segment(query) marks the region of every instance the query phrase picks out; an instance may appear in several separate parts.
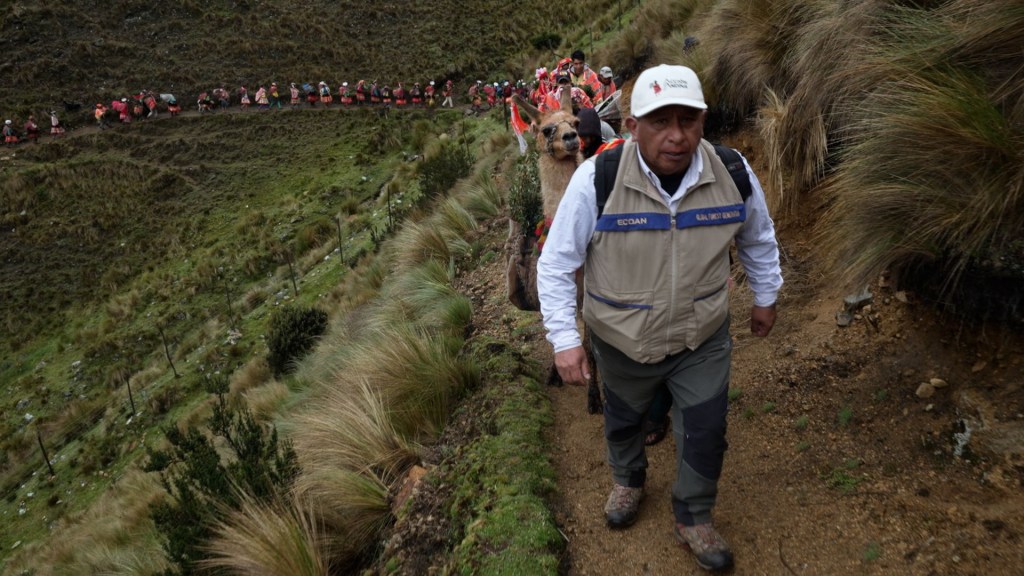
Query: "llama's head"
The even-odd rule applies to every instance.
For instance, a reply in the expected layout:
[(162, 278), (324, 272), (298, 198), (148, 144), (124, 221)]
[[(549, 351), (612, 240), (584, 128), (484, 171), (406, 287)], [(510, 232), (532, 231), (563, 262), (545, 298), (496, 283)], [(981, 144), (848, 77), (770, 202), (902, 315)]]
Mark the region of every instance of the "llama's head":
[(532, 122), (531, 130), (537, 142), (538, 148), (542, 153), (557, 161), (571, 161), (578, 164), (581, 144), (577, 130), (579, 122), (572, 110), (570, 90), (564, 89), (560, 99), (560, 107), (542, 112), (516, 93), (513, 98), (517, 106), (526, 113)]

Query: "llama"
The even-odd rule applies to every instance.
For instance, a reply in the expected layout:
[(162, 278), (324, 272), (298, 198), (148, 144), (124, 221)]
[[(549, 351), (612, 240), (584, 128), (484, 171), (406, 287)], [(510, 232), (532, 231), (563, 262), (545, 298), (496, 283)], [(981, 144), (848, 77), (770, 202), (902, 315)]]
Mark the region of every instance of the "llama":
[[(559, 108), (542, 112), (517, 94), (513, 95), (513, 102), (532, 120), (531, 129), (540, 150), (539, 167), (542, 207), (545, 229), (550, 224), (572, 176), (583, 159), (581, 142), (576, 130), (579, 122), (572, 110), (571, 90), (565, 89), (561, 92)], [(539, 310), (539, 300), (536, 283), (536, 254), (534, 248), (538, 240), (529, 230), (524, 234), (519, 228), (519, 224), (512, 221), (507, 248), (511, 255), (507, 272), (509, 300), (521, 310)], [(587, 405), (588, 412), (595, 414), (602, 412), (600, 393), (597, 383), (597, 371), (590, 357), (592, 379), (589, 386)], [(582, 302), (582, 269), (576, 273), (578, 305)], [(548, 384), (561, 384), (561, 379), (553, 365), (548, 376)]]
[[(539, 167), (542, 209), (546, 228), (552, 220), (570, 179), (582, 160), (580, 139), (576, 131), (578, 121), (571, 111), (571, 96), (569, 90), (563, 90), (559, 108), (542, 112), (517, 94), (512, 96), (514, 104), (526, 113), (532, 122), (530, 130), (534, 136), (540, 150)], [(533, 235), (531, 230), (521, 230), (519, 223), (512, 220), (506, 250), (510, 255), (507, 273), (509, 301), (519, 309), (531, 311), (540, 310), (536, 282), (536, 247), (538, 238)]]

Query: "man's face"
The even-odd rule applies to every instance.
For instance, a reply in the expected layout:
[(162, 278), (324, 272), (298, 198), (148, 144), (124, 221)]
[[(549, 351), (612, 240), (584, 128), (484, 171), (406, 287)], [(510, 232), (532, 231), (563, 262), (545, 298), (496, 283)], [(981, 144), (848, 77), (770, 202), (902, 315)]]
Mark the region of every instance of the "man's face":
[(598, 78), (601, 84), (606, 86), (610, 84), (611, 80), (611, 78), (610, 77), (606, 77), (602, 75), (599, 75)]
[(644, 160), (654, 173), (660, 176), (676, 175), (685, 172), (689, 166), (703, 133), (705, 111), (680, 105), (671, 105), (654, 110), (641, 118), (627, 117), (626, 125), (637, 145)]
[(573, 74), (578, 76), (583, 73), (585, 64), (584, 60), (574, 59), (572, 62), (571, 67)]

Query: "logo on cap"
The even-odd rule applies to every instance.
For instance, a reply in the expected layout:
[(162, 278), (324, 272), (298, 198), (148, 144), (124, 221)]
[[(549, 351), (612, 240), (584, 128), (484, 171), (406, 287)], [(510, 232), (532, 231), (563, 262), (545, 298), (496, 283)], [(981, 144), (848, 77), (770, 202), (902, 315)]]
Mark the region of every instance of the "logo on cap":
[(654, 95), (659, 95), (662, 90), (661, 86), (660, 86), (656, 80), (649, 86), (652, 88)]

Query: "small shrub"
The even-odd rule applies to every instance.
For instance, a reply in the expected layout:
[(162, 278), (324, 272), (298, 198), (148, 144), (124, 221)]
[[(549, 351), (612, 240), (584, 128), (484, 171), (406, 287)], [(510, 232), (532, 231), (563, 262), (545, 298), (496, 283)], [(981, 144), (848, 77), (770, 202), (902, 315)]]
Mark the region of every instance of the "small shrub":
[(433, 198), (446, 192), (453, 187), (456, 182), (469, 174), (473, 164), (473, 156), (466, 147), (450, 144), (446, 144), (440, 148), (439, 152), (423, 161), (420, 171), (420, 188), (426, 198)]
[(294, 368), (294, 362), (300, 359), (310, 351), (319, 337), (324, 333), (327, 327), (328, 319), (326, 312), (315, 308), (308, 308), (297, 306), (285, 306), (271, 318), (268, 340), (269, 355), (267, 360), (276, 377), (288, 373)]
[(809, 421), (809, 417), (806, 415), (802, 415), (796, 420), (794, 425), (797, 430), (803, 430), (807, 428)]
[(839, 426), (843, 428), (847, 427), (852, 420), (853, 416), (853, 411), (852, 407), (846, 406), (839, 411), (837, 417), (837, 421)]
[(880, 545), (876, 542), (872, 542), (867, 544), (864, 554), (864, 560), (867, 562), (872, 562), (879, 559), (881, 556), (881, 549)]
[(729, 403), (738, 401), (741, 397), (743, 392), (741, 388), (737, 387), (730, 387), (727, 394), (728, 399)]
[(767, 414), (772, 412), (775, 410), (776, 406), (774, 402), (765, 402), (762, 407), (762, 412)]
[(535, 35), (529, 40), (534, 49), (547, 51), (556, 49), (562, 43), (562, 37), (558, 34), (554, 32), (546, 32)]

